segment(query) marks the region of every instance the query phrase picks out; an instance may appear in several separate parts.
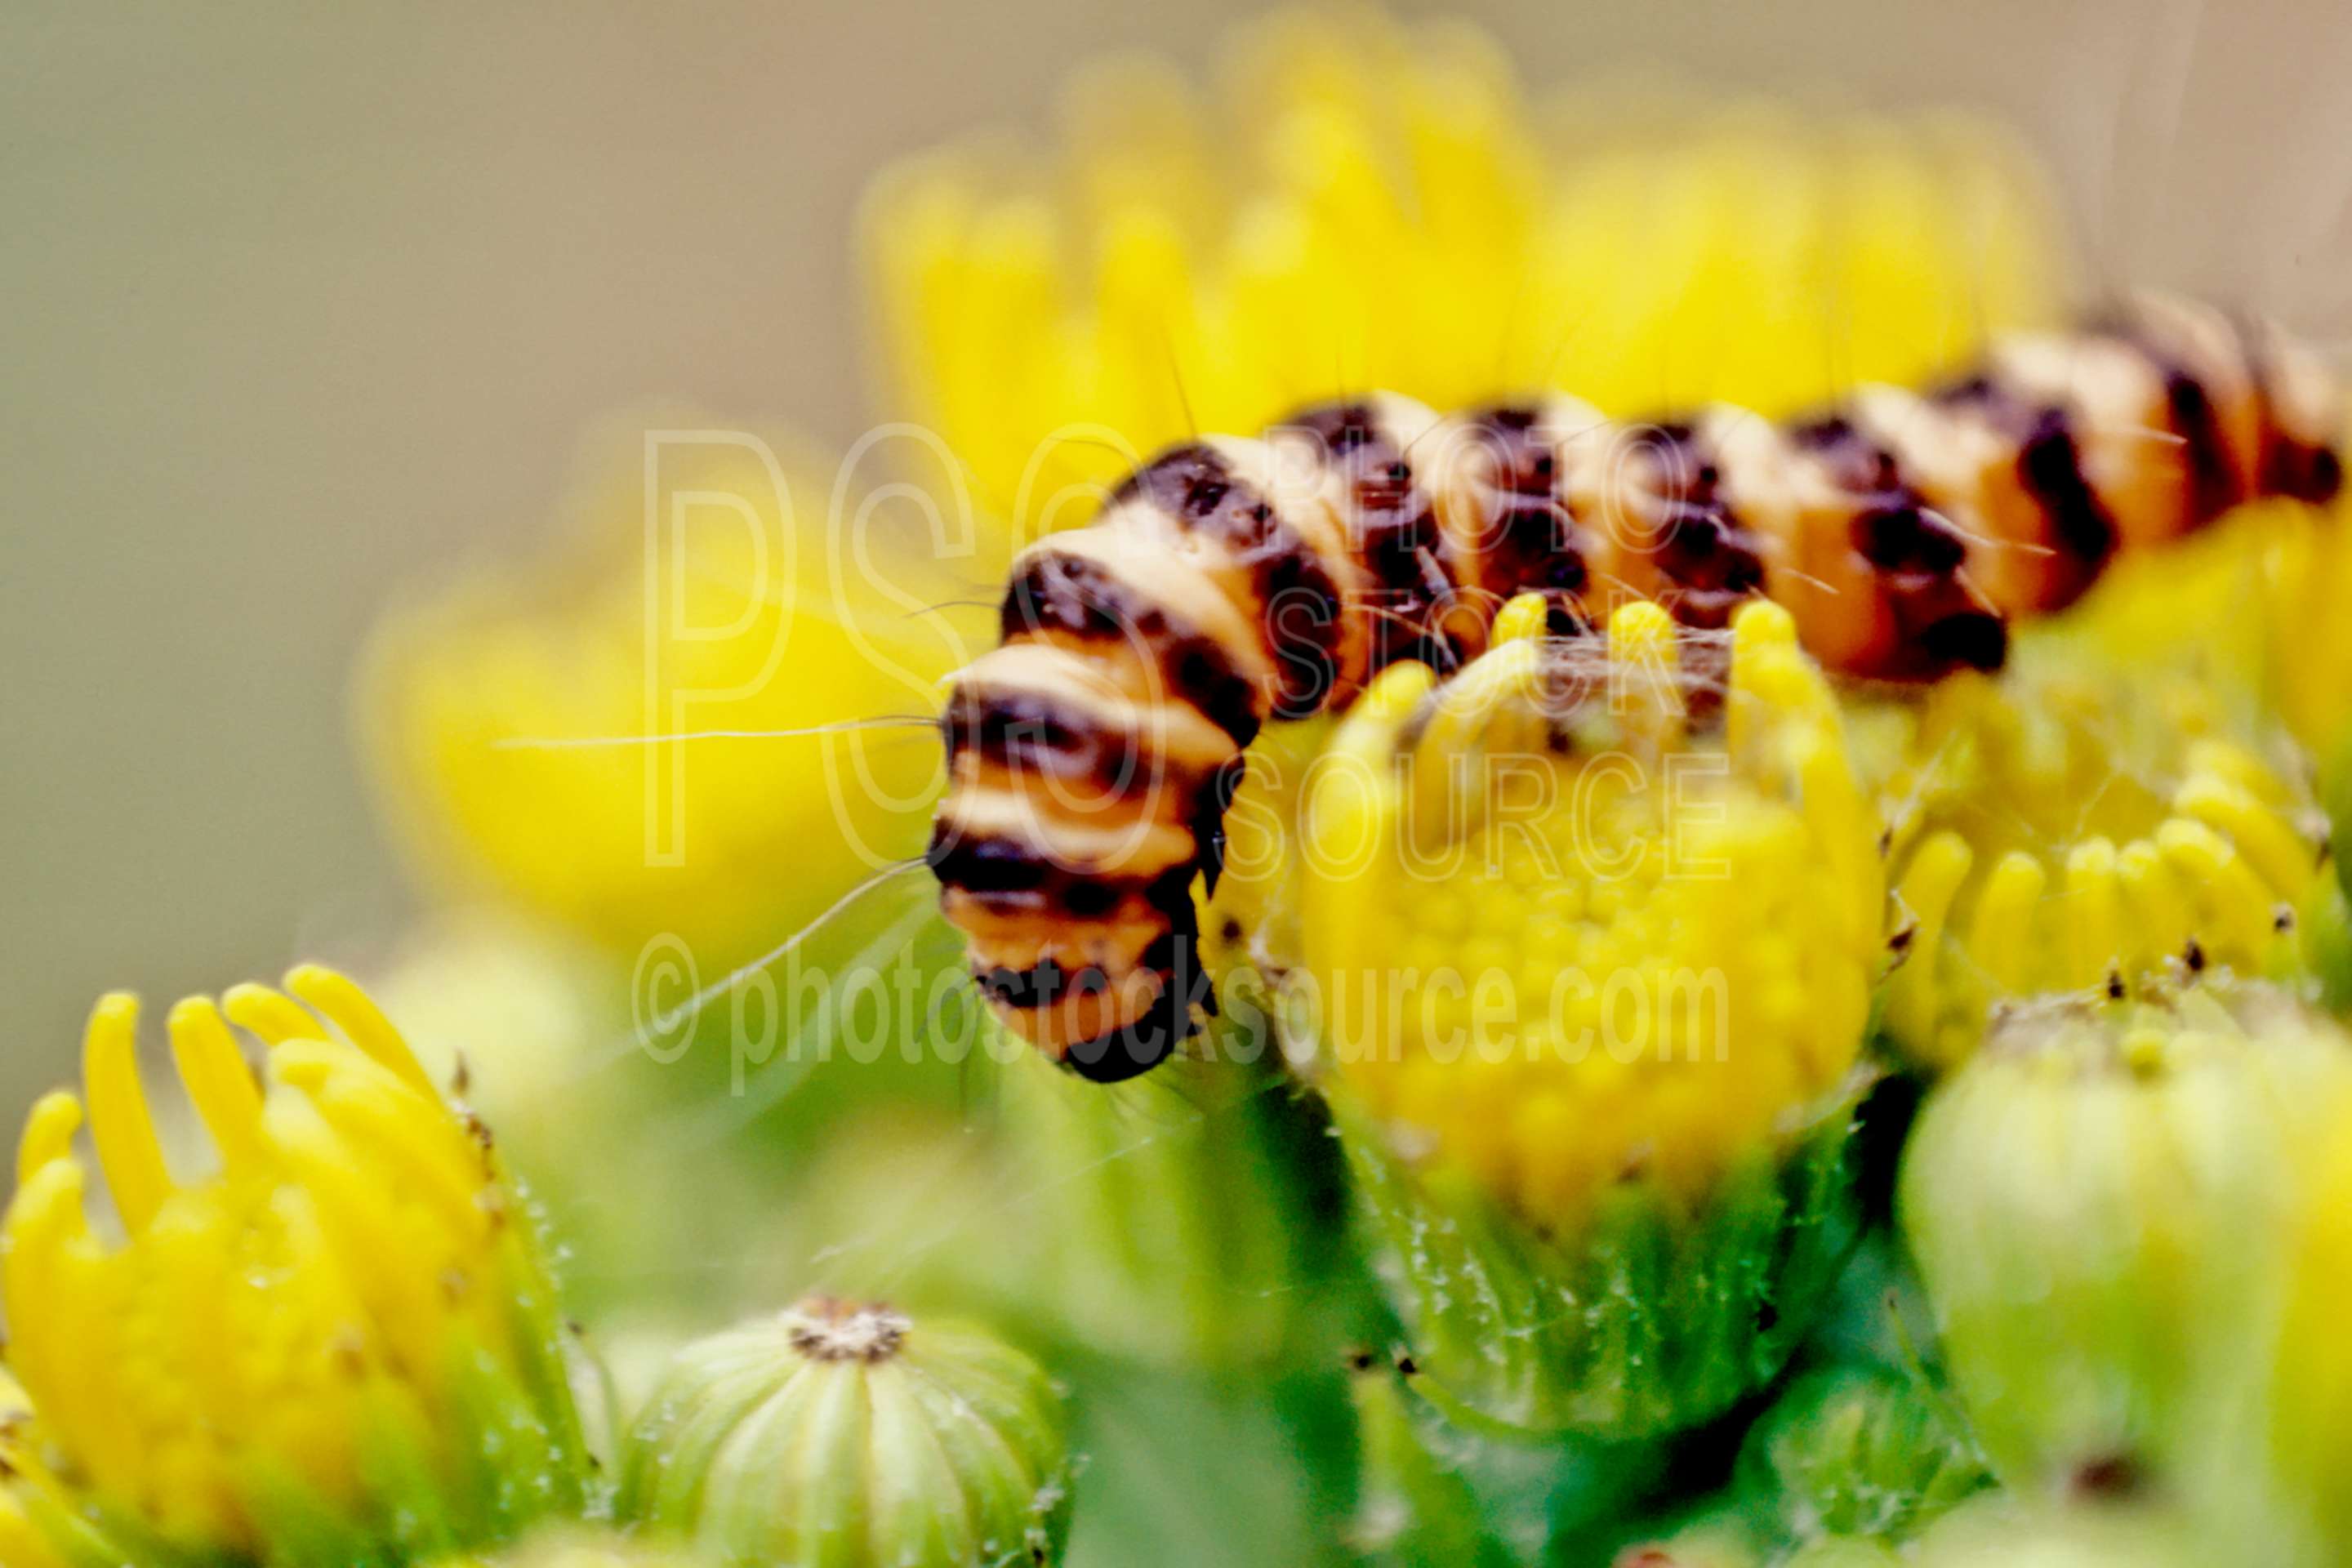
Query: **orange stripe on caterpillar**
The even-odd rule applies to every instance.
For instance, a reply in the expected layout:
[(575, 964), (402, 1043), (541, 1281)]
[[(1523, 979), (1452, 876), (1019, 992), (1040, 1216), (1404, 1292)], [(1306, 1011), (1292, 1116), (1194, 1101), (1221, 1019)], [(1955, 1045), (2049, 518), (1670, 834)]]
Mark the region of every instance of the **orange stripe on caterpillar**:
[(1042, 541), (1017, 562), (1000, 620), (1004, 647), (965, 671), (950, 702), (950, 783), (929, 856), (982, 985), (1011, 1027), (1086, 1077), (1116, 1080), (1165, 1059), (1214, 1004), (1198, 968), (1197, 880), (1214, 889), (1224, 813), (1246, 749), (1265, 722), (1342, 707), (1376, 670), (1406, 658), (1449, 669), (1484, 648), (1493, 614), (1510, 596), (1541, 593), (1555, 633), (1590, 629), (1628, 601), (1659, 602), (1684, 626), (1720, 628), (1741, 601), (1762, 595), (1787, 605), (1813, 657), (1849, 677), (1916, 681), (2002, 663), (2011, 620), (2060, 608), (2088, 588), (2115, 553), (2175, 539), (2257, 495), (2327, 500), (2341, 484), (2337, 389), (2313, 355), (2202, 306), (2150, 299), (2077, 333), (2003, 338), (1973, 372), (1923, 393), (1865, 386), (1835, 409), (1785, 425), (1722, 406), (1650, 424), (1622, 424), (1558, 395), (1445, 416), (1386, 394), (1309, 409), (1255, 440), (1211, 437), (1168, 452), (1129, 476), (1089, 528)]

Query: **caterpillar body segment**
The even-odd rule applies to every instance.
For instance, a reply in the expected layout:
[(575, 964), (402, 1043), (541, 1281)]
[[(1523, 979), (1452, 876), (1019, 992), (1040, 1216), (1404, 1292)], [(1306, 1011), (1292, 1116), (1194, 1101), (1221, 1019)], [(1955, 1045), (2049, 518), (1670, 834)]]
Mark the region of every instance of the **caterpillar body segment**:
[(967, 935), (974, 976), (1009, 1027), (1084, 1077), (1116, 1081), (1164, 1060), (1215, 1006), (1201, 961), (1195, 881), (1213, 892), (1223, 858), (1222, 825), (1249, 746), (1265, 723), (1344, 708), (1381, 668), (1412, 659), (1444, 674), (1485, 649), (1502, 604), (1538, 594), (1549, 634), (1581, 636), (1629, 602), (1656, 603), (1681, 626), (1718, 630), (1750, 598), (1780, 602), (1815, 659), (1846, 677), (1912, 682), (2003, 663), (2011, 622), (2075, 600), (2117, 552), (2161, 544), (2262, 495), (2325, 502), (2339, 489), (2341, 411), (2333, 382), (2311, 355), (2200, 306), (2143, 300), (2126, 315), (2079, 332), (2001, 339), (1973, 372), (1927, 392), (1864, 386), (1836, 408), (1785, 424), (1727, 406), (1635, 426), (1560, 395), (1443, 416), (1408, 398), (1384, 394), (1307, 409), (1257, 439), (1207, 437), (1161, 454), (1122, 481), (1089, 527), (1044, 539), (1017, 560), (1001, 613), (1002, 645), (959, 675), (943, 721), (950, 773), (929, 850), (949, 919)]

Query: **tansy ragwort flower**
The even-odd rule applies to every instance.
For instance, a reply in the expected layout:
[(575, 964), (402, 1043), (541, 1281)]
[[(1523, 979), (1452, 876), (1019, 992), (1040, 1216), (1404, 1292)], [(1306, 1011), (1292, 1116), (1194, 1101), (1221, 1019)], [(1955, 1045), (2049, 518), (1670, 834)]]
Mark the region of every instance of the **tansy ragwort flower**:
[[(2342, 895), (2327, 868), (2327, 831), (2291, 742), (2263, 730), (2228, 684), (2175, 662), (2124, 660), (2074, 626), (2021, 638), (2010, 670), (1998, 677), (1956, 676), (1914, 701), (1864, 706), (1855, 716), (1885, 818), (1893, 889), (1883, 1026), (1912, 1063), (1940, 1069), (1973, 1051), (1999, 1006), (2047, 994), (2128, 994), (2202, 971), (2305, 981), (2324, 965), (2323, 936), (2342, 927)], [(2095, 603), (2082, 612), (2097, 625), (2112, 618)]]
[(397, 841), (436, 892), (491, 900), (632, 957), (654, 936), (682, 939), (707, 979), (774, 943), (887, 861), (919, 852), (940, 772), (937, 743), (919, 728), (937, 705), (933, 682), (970, 657), (961, 623), (922, 610), (1002, 573), (1002, 547), (927, 531), (971, 526), (971, 518), (881, 503), (793, 439), (733, 431), (721, 421), (668, 418), (668, 433), (631, 430), (591, 441), (593, 478), (569, 507), (555, 547), (504, 567), (485, 568), (385, 617), (361, 674), (356, 703), (362, 745)]
[[(250, 984), (175, 1005), (169, 1027), (182, 1082), (217, 1152), (218, 1170), (190, 1181), (168, 1169), (135, 1062), (137, 1002), (120, 993), (100, 1000), (89, 1023), (83, 1068), (89, 1130), (121, 1234), (94, 1223), (85, 1207), (86, 1165), (72, 1149), (84, 1102), (64, 1090), (44, 1098), (27, 1118), (0, 1262), (13, 1367), (34, 1401), (43, 1457), (89, 1515), (144, 1550), (233, 1563), (373, 1564), (505, 1537), (532, 1519), (582, 1509), (591, 1486), (551, 1284), (530, 1217), (482, 1130), (440, 1097), (393, 1026), (356, 986), (333, 972), (306, 965), (288, 974), (285, 993)], [(266, 1068), (257, 1081), (231, 1024), (265, 1043)]]
[(2026, 162), (1982, 130), (1950, 120), (1826, 124), (1690, 92), (1592, 89), (1530, 105), (1496, 41), (1460, 21), (1400, 25), (1366, 7), (1284, 11), (1233, 35), (1218, 87), (1204, 92), (1156, 59), (1105, 61), (1076, 78), (1063, 100), (1060, 138), (1042, 151), (968, 142), (912, 162), (878, 184), (868, 205), (867, 243), (893, 410), (940, 431), (987, 494), (1032, 528), (1085, 521), (1092, 496), (1142, 455), (1201, 430), (1250, 430), (1322, 398), (1386, 387), (1442, 407), (1528, 389), (1561, 387), (1616, 415), (1721, 399), (1785, 414), (1867, 379), (1908, 380), (1962, 360), (1986, 330), (2040, 319), (2053, 299), (2043, 195)]
[(1739, 611), (1710, 675), (1655, 605), (1632, 605), (1611, 618), (1605, 655), (1544, 638), (1540, 599), (1506, 608), (1491, 651), (1434, 690), (1426, 668), (1401, 665), (1379, 679), (1344, 721), (1308, 795), (1302, 849), (1304, 967), (1285, 998), (1288, 1022), (1330, 1100), (1411, 1334), (1411, 1357), (1433, 1394), (1513, 1426), (1636, 1436), (1672, 1430), (1718, 1412), (1776, 1372), (1853, 1235), (1843, 1151), (1858, 1092), (1882, 892), (1874, 823), (1855, 789), (1830, 690), (1777, 605)]

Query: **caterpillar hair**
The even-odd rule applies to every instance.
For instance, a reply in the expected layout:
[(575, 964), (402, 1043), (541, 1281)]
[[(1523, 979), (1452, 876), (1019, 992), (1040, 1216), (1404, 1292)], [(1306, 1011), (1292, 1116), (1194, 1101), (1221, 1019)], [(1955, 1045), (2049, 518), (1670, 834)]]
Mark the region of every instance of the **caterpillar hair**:
[(2332, 500), (2341, 482), (2338, 390), (2316, 357), (2266, 330), (2180, 300), (2145, 299), (2077, 332), (2000, 339), (1969, 374), (1927, 392), (1865, 386), (1835, 409), (1786, 424), (1726, 406), (1635, 426), (1558, 395), (1446, 416), (1385, 393), (1305, 411), (1256, 439), (1210, 437), (1161, 454), (1120, 483), (1089, 527), (1047, 537), (1018, 558), (1001, 610), (1002, 645), (959, 674), (942, 720), (950, 773), (929, 849), (947, 917), (967, 938), (972, 973), (1003, 1022), (1054, 1059), (1099, 1082), (1131, 1078), (1172, 1054), (1216, 1005), (1199, 963), (1195, 880), (1214, 894), (1224, 812), (1260, 727), (1341, 707), (1383, 665), (1415, 658), (1446, 671), (1483, 649), (1495, 609), (1523, 592), (1544, 595), (1552, 633), (1580, 636), (1629, 599), (1655, 600), (1687, 628), (1720, 629), (1739, 602), (1761, 594), (1784, 605), (1822, 664), (1847, 677), (1912, 682), (2003, 663), (2011, 620), (2060, 609), (2082, 595), (2116, 554), (2180, 537), (2256, 497)]

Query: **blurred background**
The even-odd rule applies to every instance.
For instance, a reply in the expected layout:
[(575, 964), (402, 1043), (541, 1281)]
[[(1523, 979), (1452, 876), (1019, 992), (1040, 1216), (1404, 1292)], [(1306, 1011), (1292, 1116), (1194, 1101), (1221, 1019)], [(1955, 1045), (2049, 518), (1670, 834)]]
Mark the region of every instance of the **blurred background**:
[[(571, 476), (581, 431), (611, 410), (669, 398), (849, 439), (874, 416), (850, 238), (861, 184), (896, 156), (980, 123), (1040, 124), (1070, 63), (1107, 48), (1147, 47), (1205, 68), (1219, 26), (1256, 8), (1235, 1), (1022, 0), (982, 9), (884, 4), (425, 5), (382, 8), (32, 4), (0, 14), (0, 473), (5, 473), (0, 680), (0, 1109), (62, 1073), (91, 996), (110, 984), (166, 997), (377, 942), (399, 926), (404, 899), (352, 760), (342, 700), (353, 654), (374, 611), (405, 582), (544, 529)], [(1683, 3), (1612, 6), (1472, 0), (1452, 6), (1489, 25), (1538, 85), (1654, 66), (1701, 81), (1854, 106), (1956, 102), (2011, 123), (2056, 170), (2090, 278), (2118, 275), (2251, 303), (2332, 344), (2352, 325), (2352, 21), (2333, 0), (2246, 5)]]

